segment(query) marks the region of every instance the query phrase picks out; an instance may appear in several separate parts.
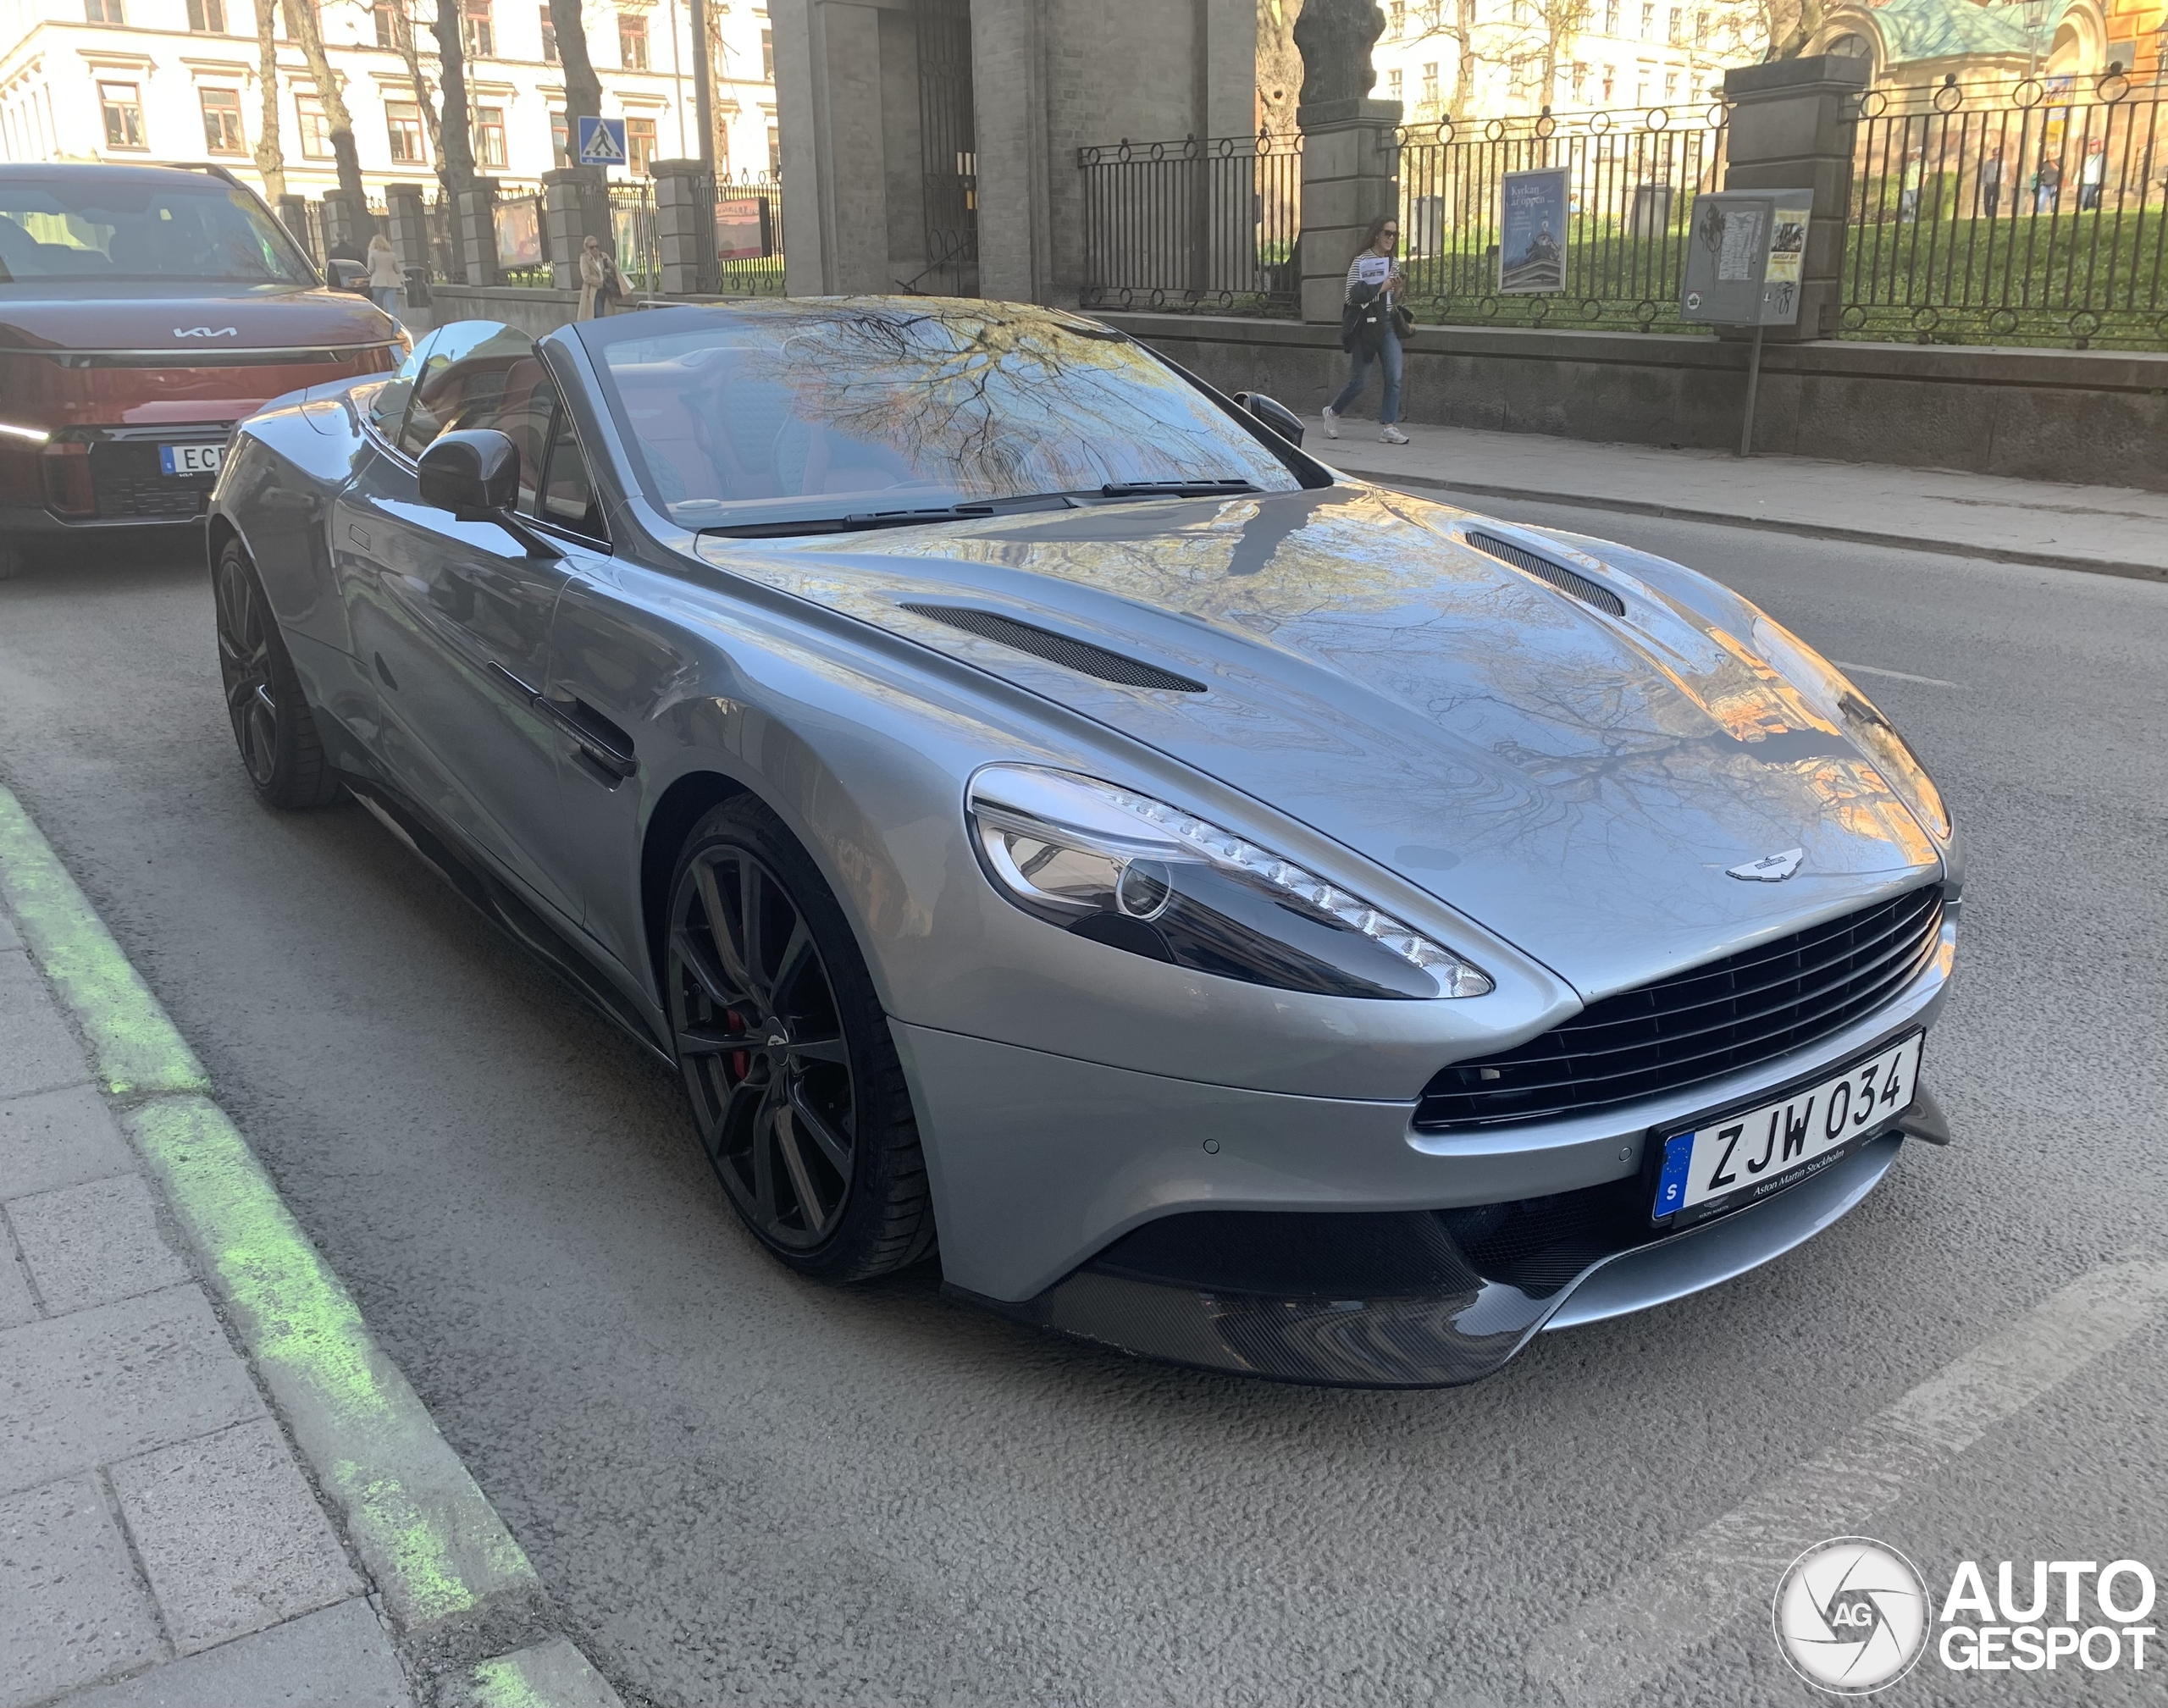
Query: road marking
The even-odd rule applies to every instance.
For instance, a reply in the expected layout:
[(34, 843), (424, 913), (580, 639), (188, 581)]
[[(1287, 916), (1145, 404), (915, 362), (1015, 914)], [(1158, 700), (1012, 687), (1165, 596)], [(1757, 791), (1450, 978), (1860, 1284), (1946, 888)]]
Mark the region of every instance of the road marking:
[(1956, 688), (1962, 685), (1950, 681), (1883, 668), (1840, 661), (1832, 660), (1832, 663), (1841, 670), (1923, 684)]
[(2154, 1319), (2168, 1303), (2168, 1262), (2132, 1261), (2104, 1266), (2074, 1280), (2031, 1312), (1861, 1423), (1823, 1453), (1800, 1466), (1535, 1639), (1525, 1662), (1530, 1679), (1557, 1688), (1571, 1704), (1617, 1704), (1744, 1615), (1766, 1616), (1780, 1573), (1805, 1548), (1828, 1537), (1855, 1534), (1988, 1433)]

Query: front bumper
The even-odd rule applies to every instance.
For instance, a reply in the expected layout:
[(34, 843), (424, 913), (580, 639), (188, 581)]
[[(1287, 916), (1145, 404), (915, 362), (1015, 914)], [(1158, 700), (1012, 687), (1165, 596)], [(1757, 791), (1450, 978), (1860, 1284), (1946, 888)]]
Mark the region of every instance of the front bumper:
[(1887, 1171), (1905, 1133), (1946, 1140), (1939, 1114), (1925, 1094), (1880, 1136), (1770, 1201), (1687, 1231), (1651, 1237), (1641, 1180), (1646, 1133), (1808, 1076), (1936, 1020), (1955, 959), (1954, 920), (1927, 965), (1894, 999), (1871, 1015), (1781, 1059), (1635, 1103), (1565, 1119), (1449, 1135), (1413, 1131), (1411, 1104), (1287, 1097), (1144, 1075), (895, 1023), (921, 1113), (949, 1288), (1012, 1317), (1156, 1358), (1292, 1380), (1381, 1385), (1430, 1385), (1471, 1380), (1496, 1369), (1539, 1330), (1641, 1308), (1714, 1285), (1788, 1251), (1851, 1208)]

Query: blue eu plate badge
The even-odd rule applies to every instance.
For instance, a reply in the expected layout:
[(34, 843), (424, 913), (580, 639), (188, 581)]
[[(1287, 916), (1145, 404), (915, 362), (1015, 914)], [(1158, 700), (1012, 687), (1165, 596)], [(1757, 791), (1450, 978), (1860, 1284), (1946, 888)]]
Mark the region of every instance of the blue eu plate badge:
[(1651, 1215), (1657, 1219), (1674, 1213), (1684, 1205), (1694, 1147), (1695, 1135), (1690, 1132), (1670, 1136), (1667, 1141)]

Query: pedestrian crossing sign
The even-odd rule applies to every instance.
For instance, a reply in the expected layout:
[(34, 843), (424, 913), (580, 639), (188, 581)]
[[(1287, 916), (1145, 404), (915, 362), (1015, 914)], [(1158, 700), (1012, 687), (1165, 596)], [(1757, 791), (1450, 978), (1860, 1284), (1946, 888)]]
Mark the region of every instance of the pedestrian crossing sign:
[(623, 120), (583, 115), (578, 119), (578, 162), (581, 166), (622, 167), (628, 163), (625, 124)]

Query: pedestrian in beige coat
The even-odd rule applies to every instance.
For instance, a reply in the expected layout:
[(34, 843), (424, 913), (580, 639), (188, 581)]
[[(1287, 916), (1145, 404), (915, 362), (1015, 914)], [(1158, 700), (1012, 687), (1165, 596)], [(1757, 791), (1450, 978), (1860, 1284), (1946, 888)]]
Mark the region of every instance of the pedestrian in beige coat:
[(628, 287), (612, 257), (604, 252), (597, 237), (587, 236), (578, 261), (581, 290), (577, 318), (583, 320), (606, 314), (612, 302), (621, 301), (628, 294)]

